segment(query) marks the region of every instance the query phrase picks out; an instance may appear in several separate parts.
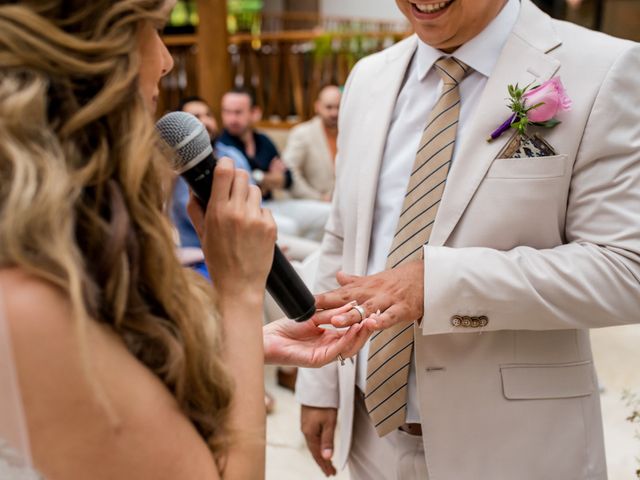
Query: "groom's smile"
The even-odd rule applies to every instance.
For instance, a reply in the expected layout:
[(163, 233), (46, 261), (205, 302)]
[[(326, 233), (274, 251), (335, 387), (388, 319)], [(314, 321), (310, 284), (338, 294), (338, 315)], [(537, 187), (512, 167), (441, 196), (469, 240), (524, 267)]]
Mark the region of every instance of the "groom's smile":
[(448, 0), (439, 2), (432, 3), (411, 3), (412, 7), (412, 12), (415, 17), (419, 20), (429, 20), (437, 18), (445, 13), (445, 12), (449, 7), (455, 0)]
[(452, 51), (477, 35), (495, 18), (507, 0), (440, 0), (436, 1), (422, 0), (396, 0), (398, 7), (411, 24), (418, 37), (424, 42), (435, 48), (445, 51)]

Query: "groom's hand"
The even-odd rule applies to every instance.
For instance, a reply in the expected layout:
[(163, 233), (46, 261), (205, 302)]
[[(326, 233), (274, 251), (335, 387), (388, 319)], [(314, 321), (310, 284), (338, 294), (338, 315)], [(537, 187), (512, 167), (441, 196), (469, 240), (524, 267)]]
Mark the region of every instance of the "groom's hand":
[[(348, 275), (340, 272), (336, 277), (341, 287), (335, 290), (316, 296), (316, 305), (318, 309), (329, 309), (342, 305), (355, 299), (365, 310), (366, 323), (367, 328), (379, 330), (387, 328), (398, 323), (405, 323), (422, 320), (424, 306), (424, 261), (416, 260), (375, 275), (362, 277)], [(333, 317), (331, 321), (334, 326), (339, 328), (349, 326), (361, 321), (360, 313), (353, 309), (348, 312)], [(380, 314), (374, 316), (379, 310)]]
[(337, 472), (331, 460), (333, 453), (334, 436), (337, 419), (337, 408), (326, 408), (312, 407), (301, 405), (301, 429), (304, 435), (308, 447), (314, 459), (325, 475), (328, 476), (336, 475)]

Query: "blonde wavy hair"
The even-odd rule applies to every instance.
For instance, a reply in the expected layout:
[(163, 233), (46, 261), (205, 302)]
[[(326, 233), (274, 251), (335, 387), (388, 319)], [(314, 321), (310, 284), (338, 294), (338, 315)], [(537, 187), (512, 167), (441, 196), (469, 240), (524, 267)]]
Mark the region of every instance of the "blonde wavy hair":
[(225, 422), (230, 404), (231, 384), (221, 359), (221, 336), (210, 286), (182, 267), (175, 256), (171, 227), (163, 210), (169, 161), (155, 133), (153, 121), (138, 90), (137, 34), (142, 20), (158, 21), (165, 0), (29, 0), (0, 2), (0, 267), (18, 267), (56, 285), (69, 296), (81, 345), (89, 318), (108, 324), (124, 339), (130, 351), (164, 382), (216, 456), (224, 451), (226, 435)]

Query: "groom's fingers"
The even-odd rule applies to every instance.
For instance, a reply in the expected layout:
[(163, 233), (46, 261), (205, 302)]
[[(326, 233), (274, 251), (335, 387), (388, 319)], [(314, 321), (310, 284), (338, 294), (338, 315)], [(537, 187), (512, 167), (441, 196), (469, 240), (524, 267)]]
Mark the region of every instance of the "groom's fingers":
[(314, 459), (325, 475), (329, 476), (337, 473), (331, 461), (333, 453), (333, 437), (335, 429), (337, 410), (333, 408), (322, 408), (310, 407), (303, 405), (301, 408), (301, 429), (304, 435), (308, 447)]
[(351, 302), (334, 309), (322, 310), (317, 311), (314, 315), (310, 320), (316, 325), (324, 325), (331, 324), (332, 317), (348, 312), (357, 302)]
[(336, 278), (338, 282), (341, 286), (345, 286), (353, 282), (362, 277), (347, 274), (341, 271), (336, 274)]
[(408, 308), (403, 304), (395, 304), (383, 311), (379, 315), (375, 315), (374, 318), (369, 318), (364, 322), (367, 327), (376, 330), (381, 330), (386, 329), (396, 324), (406, 320), (408, 316)]
[(360, 312), (355, 308), (332, 319), (332, 324), (338, 328), (345, 327), (358, 323), (379, 310), (383, 312), (388, 311), (380, 320), (381, 326), (385, 328), (396, 323), (420, 319), (423, 315), (423, 288), (424, 266), (422, 260), (414, 260), (394, 268), (366, 277), (348, 276), (342, 273), (338, 274), (338, 279), (345, 285), (335, 290), (317, 296), (317, 307), (324, 309), (334, 308), (349, 301), (356, 300), (364, 310)]
[(321, 469), (326, 476), (335, 475), (335, 470), (330, 460), (326, 460), (322, 455), (322, 451), (320, 439), (319, 435), (311, 441), (307, 440), (308, 447), (316, 463)]
[(360, 312), (354, 308), (351, 309), (347, 312), (333, 317), (331, 321), (332, 325), (337, 328), (344, 328), (361, 322), (366, 318), (379, 311), (386, 311), (392, 304), (393, 300), (386, 294), (380, 294), (367, 300), (360, 305), (364, 312), (364, 316), (361, 316)]
[(350, 289), (347, 287), (343, 288), (340, 288), (316, 295), (316, 308), (324, 310), (328, 310), (340, 307), (352, 301), (358, 301), (358, 298), (352, 298)]

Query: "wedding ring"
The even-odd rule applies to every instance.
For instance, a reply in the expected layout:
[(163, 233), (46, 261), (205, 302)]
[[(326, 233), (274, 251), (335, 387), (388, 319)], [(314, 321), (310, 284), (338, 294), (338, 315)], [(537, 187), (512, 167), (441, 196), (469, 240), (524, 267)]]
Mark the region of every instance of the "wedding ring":
[(340, 361), (340, 365), (343, 366), (345, 365), (345, 361), (341, 354), (338, 354), (336, 359)]
[(366, 316), (365, 309), (360, 305), (355, 305), (350, 309), (354, 310), (354, 309), (359, 313), (360, 317), (360, 321), (364, 320), (364, 319)]

